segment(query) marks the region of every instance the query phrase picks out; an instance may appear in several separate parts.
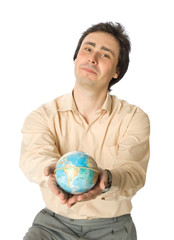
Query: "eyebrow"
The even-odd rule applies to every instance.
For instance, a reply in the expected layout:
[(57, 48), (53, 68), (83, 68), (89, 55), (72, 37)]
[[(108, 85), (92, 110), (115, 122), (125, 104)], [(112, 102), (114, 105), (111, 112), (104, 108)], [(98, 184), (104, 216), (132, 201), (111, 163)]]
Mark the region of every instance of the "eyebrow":
[[(102, 46), (101, 49), (102, 50), (106, 51), (110, 53), (114, 56), (115, 56), (114, 51), (113, 53), (113, 49), (112, 51), (111, 49), (104, 46)], [(85, 44), (90, 45), (94, 47), (97, 45), (93, 42), (87, 41), (83, 44)]]

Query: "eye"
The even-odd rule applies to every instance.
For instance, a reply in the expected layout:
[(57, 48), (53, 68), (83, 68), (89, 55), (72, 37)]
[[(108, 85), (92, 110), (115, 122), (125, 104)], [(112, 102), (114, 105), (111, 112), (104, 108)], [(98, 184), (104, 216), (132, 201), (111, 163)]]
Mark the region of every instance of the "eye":
[(111, 57), (107, 54), (104, 53), (103, 52), (102, 57), (106, 58), (110, 58)]
[(86, 51), (91, 52), (91, 49), (87, 47), (85, 49)]

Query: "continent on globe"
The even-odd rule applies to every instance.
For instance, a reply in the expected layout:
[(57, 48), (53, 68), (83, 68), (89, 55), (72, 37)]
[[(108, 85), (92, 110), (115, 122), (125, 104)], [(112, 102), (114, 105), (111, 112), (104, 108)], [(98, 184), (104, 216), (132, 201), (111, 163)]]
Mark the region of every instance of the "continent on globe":
[(59, 186), (65, 191), (71, 194), (77, 195), (78, 194), (84, 193), (88, 191), (94, 187), (98, 179), (99, 173), (98, 167), (96, 162), (95, 161), (89, 154), (82, 152), (77, 151), (73, 151), (66, 154), (61, 157), (57, 163), (57, 165), (55, 170), (55, 174), (56, 180)]

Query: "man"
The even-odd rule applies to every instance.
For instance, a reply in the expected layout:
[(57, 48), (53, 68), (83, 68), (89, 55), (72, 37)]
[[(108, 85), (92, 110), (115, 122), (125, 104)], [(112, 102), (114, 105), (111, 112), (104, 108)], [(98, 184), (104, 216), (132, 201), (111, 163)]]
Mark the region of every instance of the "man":
[[(74, 239), (98, 239), (102, 240), (123, 239), (136, 240), (136, 231), (130, 213), (132, 208), (131, 199), (144, 184), (149, 156), (149, 118), (140, 108), (109, 94), (111, 87), (122, 78), (127, 70), (129, 63), (130, 41), (120, 23), (101, 23), (93, 26), (83, 33), (74, 55), (75, 73), (76, 81), (72, 93), (64, 95), (40, 107), (26, 118), (23, 129), (23, 136), (20, 165), (28, 179), (39, 184), (46, 206), (36, 217), (24, 239), (63, 239), (67, 240)], [(99, 166), (100, 174), (99, 179), (95, 187), (87, 193), (72, 196), (61, 190), (56, 182), (54, 172), (57, 162), (61, 156), (70, 151), (81, 151), (86, 152), (94, 158)]]

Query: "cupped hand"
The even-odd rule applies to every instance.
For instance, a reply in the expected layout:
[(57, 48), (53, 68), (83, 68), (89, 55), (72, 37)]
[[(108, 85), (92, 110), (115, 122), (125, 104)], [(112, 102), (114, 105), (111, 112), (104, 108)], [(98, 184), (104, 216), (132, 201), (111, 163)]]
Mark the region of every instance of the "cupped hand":
[(85, 193), (78, 195), (74, 195), (70, 196), (66, 203), (68, 204), (66, 205), (70, 208), (75, 204), (78, 202), (88, 201), (94, 199), (102, 193), (102, 192), (105, 188), (107, 184), (108, 180), (108, 175), (106, 171), (101, 168), (99, 168), (99, 172), (100, 172), (98, 180), (95, 186), (89, 191)]
[(62, 204), (66, 204), (69, 199), (72, 195), (69, 194), (62, 190), (58, 185), (56, 180), (54, 170), (55, 172), (56, 164), (52, 164), (47, 167), (45, 167), (44, 171), (44, 175), (47, 176), (48, 176), (48, 186), (54, 194), (58, 196), (59, 197), (60, 197)]

